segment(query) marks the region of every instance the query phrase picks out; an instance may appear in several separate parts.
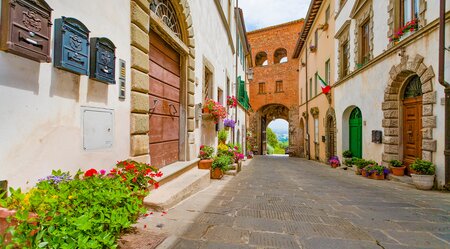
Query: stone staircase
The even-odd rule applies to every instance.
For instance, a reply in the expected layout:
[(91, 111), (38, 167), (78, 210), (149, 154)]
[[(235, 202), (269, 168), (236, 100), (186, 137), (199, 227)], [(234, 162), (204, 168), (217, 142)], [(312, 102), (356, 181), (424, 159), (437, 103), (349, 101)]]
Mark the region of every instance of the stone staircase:
[(159, 179), (160, 187), (151, 191), (151, 192), (144, 200), (144, 205), (151, 209), (158, 211), (167, 210), (188, 197), (207, 187), (210, 183), (210, 170), (201, 170), (197, 168), (198, 158), (197, 160), (182, 162), (177, 162), (160, 169), (164, 176)]

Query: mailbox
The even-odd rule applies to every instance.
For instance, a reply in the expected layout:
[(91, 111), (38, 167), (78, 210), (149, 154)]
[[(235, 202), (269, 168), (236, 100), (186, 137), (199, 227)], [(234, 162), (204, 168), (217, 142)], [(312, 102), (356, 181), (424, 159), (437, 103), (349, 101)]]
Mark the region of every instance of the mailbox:
[(88, 63), (89, 59), (88, 55), (89, 51), (89, 31), (85, 25), (75, 18), (63, 17), (55, 20), (54, 62), (55, 67), (72, 72), (77, 74), (88, 75), (89, 70)]
[(115, 47), (113, 43), (109, 39), (105, 38), (91, 38), (90, 59), (90, 78), (106, 83), (111, 84), (115, 84)]
[(52, 10), (48, 4), (43, 0), (2, 0), (1, 13), (1, 30), (0, 49), (39, 62), (51, 62), (50, 52), (51, 20), (51, 14)]

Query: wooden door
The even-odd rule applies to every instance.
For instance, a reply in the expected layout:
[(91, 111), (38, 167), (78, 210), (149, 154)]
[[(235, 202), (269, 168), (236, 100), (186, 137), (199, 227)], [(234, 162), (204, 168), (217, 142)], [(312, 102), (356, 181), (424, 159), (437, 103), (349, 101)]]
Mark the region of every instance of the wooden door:
[(413, 163), (416, 158), (422, 158), (422, 131), (421, 133), (422, 125), (422, 96), (412, 98), (408, 98), (403, 101), (403, 161), (407, 168), (407, 173), (410, 174), (409, 165)]
[(336, 156), (336, 139), (335, 124), (334, 119), (331, 117), (329, 117), (328, 120), (328, 151), (329, 157)]
[(179, 54), (154, 32), (150, 32), (150, 53), (149, 51), (150, 65), (149, 96), (150, 108), (149, 113), (150, 117), (150, 128), (149, 135), (151, 164), (158, 167), (164, 166), (179, 160), (180, 112), (180, 58)]
[(350, 116), (349, 125), (349, 133), (350, 151), (353, 153), (354, 157), (362, 158), (362, 117), (361, 112), (359, 108), (355, 108), (352, 112)]

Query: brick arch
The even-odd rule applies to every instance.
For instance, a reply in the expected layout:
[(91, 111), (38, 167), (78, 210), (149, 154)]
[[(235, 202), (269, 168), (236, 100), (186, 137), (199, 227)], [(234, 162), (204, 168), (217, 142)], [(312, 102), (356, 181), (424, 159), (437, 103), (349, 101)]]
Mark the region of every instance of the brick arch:
[(194, 100), (195, 86), (195, 46), (194, 31), (190, 9), (188, 2), (184, 1), (170, 0), (176, 12), (180, 26), (182, 36), (178, 37), (171, 30), (160, 21), (156, 20), (156, 14), (150, 10), (150, 0), (131, 0), (130, 4), (131, 36), (131, 105), (130, 132), (130, 156), (135, 159), (141, 161), (149, 162), (149, 139), (148, 135), (149, 129), (149, 115), (150, 104), (148, 100), (148, 81), (149, 65), (148, 61), (149, 45), (149, 34), (151, 29), (157, 33), (176, 50), (179, 52), (182, 58), (181, 65), (185, 76), (181, 78), (183, 95), (181, 99), (182, 104), (182, 108), (186, 122), (184, 125), (187, 132), (185, 140), (191, 141), (188, 145), (184, 144), (188, 151), (184, 157), (185, 160), (193, 159), (195, 153), (194, 138), (194, 132), (195, 104)]
[(385, 90), (384, 101), (382, 104), (382, 109), (384, 117), (382, 124), (384, 131), (383, 145), (384, 145), (383, 161), (386, 166), (390, 160), (400, 160), (401, 142), (402, 127), (401, 126), (401, 96), (408, 79), (414, 75), (419, 76), (422, 84), (422, 106), (423, 110), (422, 117), (422, 159), (432, 161), (432, 153), (436, 151), (436, 141), (433, 135), (433, 129), (436, 128), (436, 116), (433, 114), (434, 104), (436, 104), (436, 93), (433, 89), (433, 79), (435, 75), (432, 66), (427, 67), (423, 62), (424, 57), (417, 55), (412, 59), (406, 55), (402, 57), (400, 64), (393, 66), (390, 71), (390, 77), (389, 82)]
[[(327, 111), (325, 118), (326, 122), (325, 128), (326, 140), (326, 157), (327, 159), (331, 157), (332, 156), (336, 156), (337, 154), (337, 143), (336, 120), (336, 116), (334, 108), (330, 107)], [(333, 150), (331, 152), (330, 148), (332, 146)], [(330, 142), (334, 143), (331, 146)]]

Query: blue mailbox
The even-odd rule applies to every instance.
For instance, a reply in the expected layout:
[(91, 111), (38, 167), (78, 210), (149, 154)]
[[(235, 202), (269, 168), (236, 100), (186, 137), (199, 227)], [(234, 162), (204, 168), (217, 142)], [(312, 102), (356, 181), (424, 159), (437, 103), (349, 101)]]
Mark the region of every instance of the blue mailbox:
[(115, 52), (115, 46), (112, 41), (107, 38), (91, 38), (90, 61), (90, 78), (102, 82), (109, 84), (115, 84), (115, 59), (116, 61)]
[(85, 75), (89, 74), (89, 31), (85, 25), (78, 20), (74, 18), (63, 17), (55, 20), (54, 62), (55, 67), (78, 74)]

